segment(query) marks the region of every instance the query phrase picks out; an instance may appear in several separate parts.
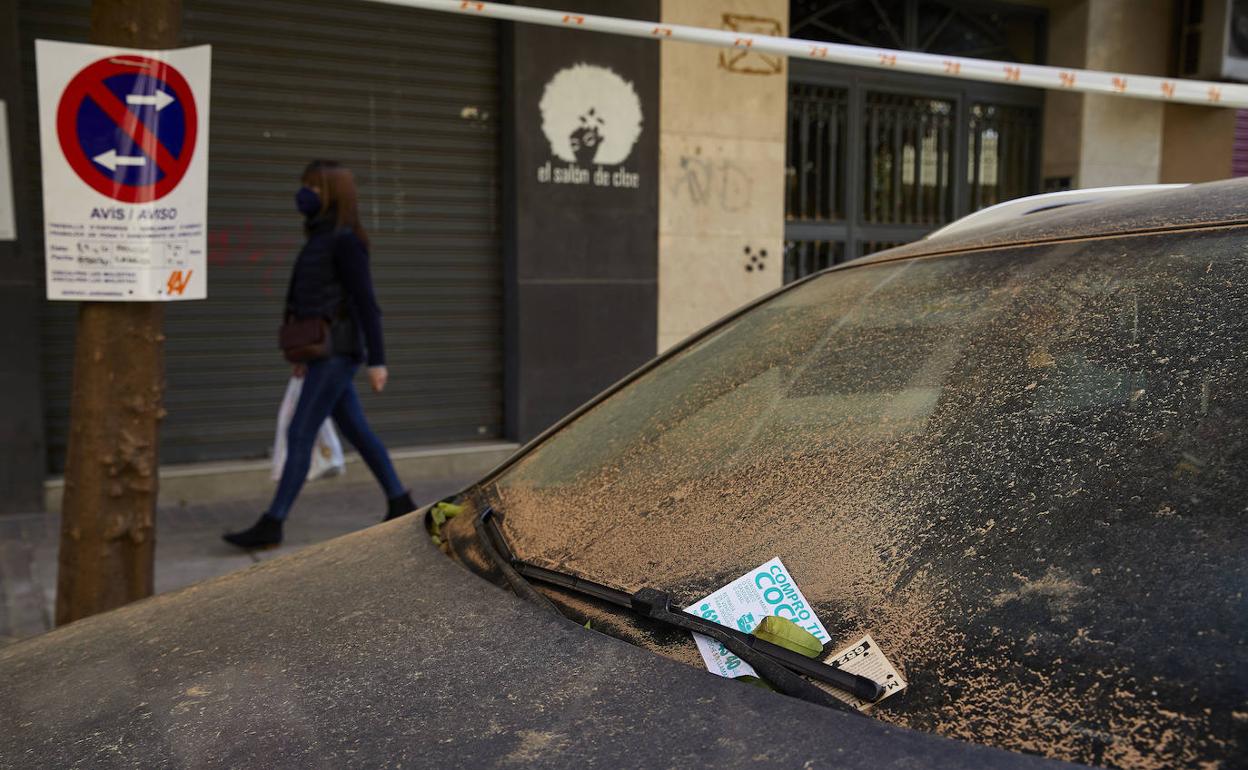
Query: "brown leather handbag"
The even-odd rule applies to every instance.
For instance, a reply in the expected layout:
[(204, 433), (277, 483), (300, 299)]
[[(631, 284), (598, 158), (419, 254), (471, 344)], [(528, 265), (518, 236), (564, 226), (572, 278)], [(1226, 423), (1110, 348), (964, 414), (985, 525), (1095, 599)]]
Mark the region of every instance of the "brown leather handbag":
[(330, 356), (331, 338), (330, 322), (323, 318), (310, 318), (300, 319), (288, 318), (279, 330), (279, 345), (287, 361), (298, 364), (309, 363)]

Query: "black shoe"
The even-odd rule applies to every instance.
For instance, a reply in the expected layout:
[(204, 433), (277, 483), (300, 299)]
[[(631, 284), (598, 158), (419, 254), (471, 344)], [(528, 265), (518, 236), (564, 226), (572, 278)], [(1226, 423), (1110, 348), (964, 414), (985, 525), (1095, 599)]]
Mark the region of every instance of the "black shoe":
[(404, 492), (401, 496), (388, 499), (388, 511), (383, 521), (389, 521), (416, 510), (417, 508), (411, 497), (410, 492)]
[(239, 532), (223, 534), (223, 538), (226, 542), (244, 549), (262, 549), (275, 547), (281, 543), (283, 521), (264, 515), (250, 528)]

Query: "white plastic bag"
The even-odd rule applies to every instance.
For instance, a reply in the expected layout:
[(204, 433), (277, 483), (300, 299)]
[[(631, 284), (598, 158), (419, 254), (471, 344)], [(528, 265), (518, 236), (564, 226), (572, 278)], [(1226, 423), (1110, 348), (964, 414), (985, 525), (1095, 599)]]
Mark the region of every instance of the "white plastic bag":
[[(339, 475), (345, 472), (345, 463), (342, 447), (331, 420), (327, 418), (320, 428), (313, 450), (311, 463), (307, 479), (312, 480)], [(296, 408), (303, 384), (302, 378), (291, 377), (279, 410), (273, 453), (272, 479), (276, 481), (280, 480), (287, 453), (287, 430)]]

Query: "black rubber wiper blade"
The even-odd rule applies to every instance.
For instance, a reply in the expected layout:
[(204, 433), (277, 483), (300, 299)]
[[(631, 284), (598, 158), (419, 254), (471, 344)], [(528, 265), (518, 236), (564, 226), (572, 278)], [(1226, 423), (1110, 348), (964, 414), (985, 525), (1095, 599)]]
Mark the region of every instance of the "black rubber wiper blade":
[[(805, 679), (791, 667), (766, 651), (764, 645), (783, 649), (736, 630), (719, 625), (672, 607), (670, 594), (647, 588), (633, 595), (632, 608), (644, 616), (684, 630), (703, 634), (723, 645), (727, 650), (753, 667), (759, 675), (781, 692), (841, 711), (861, 715), (856, 709)], [(801, 657), (805, 664), (814, 664), (802, 668), (822, 667), (832, 672), (855, 678), (860, 678), (810, 659)], [(862, 678), (873, 689), (876, 685), (870, 680)]]
[(513, 563), (515, 559), (492, 518), (493, 510), (487, 507), (474, 522), (474, 530), (489, 559), (499, 570), (510, 587), (521, 598), (559, 616), (563, 617), (553, 602), (530, 585), (518, 572)]
[(595, 598), (628, 609), (632, 609), (632, 594), (575, 576), (523, 562), (512, 555), (509, 561), (517, 573), (528, 579), (542, 582)]
[[(673, 608), (670, 595), (654, 589), (644, 589), (633, 594), (582, 578), (524, 562), (511, 552), (497, 524), (497, 512), (488, 507), (477, 520), (479, 537), (490, 538), (490, 546), (498, 549), (493, 556), (508, 564), (518, 579), (535, 580), (628, 609), (667, 625), (707, 636), (724, 645), (729, 651), (749, 664), (767, 679), (788, 694), (858, 713), (856, 710), (796, 675), (801, 674), (826, 683), (869, 702), (877, 701), (883, 694), (883, 687), (869, 678), (847, 672), (745, 633)], [(535, 590), (525, 582), (528, 591)]]

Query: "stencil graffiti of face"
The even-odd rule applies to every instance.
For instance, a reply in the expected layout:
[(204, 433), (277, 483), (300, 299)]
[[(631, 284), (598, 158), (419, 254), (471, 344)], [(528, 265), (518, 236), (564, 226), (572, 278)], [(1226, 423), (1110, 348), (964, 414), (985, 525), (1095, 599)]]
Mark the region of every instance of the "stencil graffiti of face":
[(589, 113), (580, 117), (580, 123), (570, 136), (570, 145), (575, 155), (577, 162), (588, 165), (593, 162), (594, 158), (603, 139), (602, 130), (605, 126), (605, 121), (596, 114), (595, 108), (590, 108)]
[(606, 165), (621, 165), (628, 159), (641, 134), (643, 122), (640, 100), (632, 84), (608, 68), (582, 63), (558, 71), (546, 85), (539, 106), (542, 117), (542, 130), (550, 144), (552, 154), (561, 160), (572, 163)]

